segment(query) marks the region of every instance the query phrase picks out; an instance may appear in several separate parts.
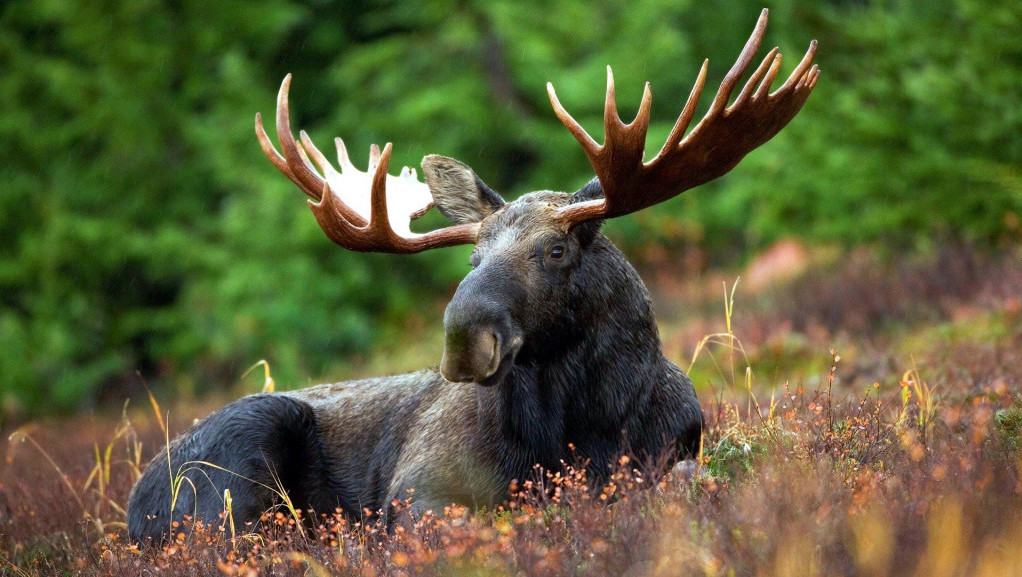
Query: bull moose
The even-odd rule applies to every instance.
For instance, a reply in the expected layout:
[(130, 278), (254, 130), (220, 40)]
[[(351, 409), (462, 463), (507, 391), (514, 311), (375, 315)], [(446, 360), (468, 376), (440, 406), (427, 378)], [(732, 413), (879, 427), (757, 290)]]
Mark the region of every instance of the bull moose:
[[(770, 93), (782, 59), (776, 48), (769, 52), (729, 107), (731, 94), (751, 64), (767, 26), (767, 10), (724, 80), (703, 119), (686, 135), (705, 82), (705, 60), (681, 114), (656, 158), (642, 162), (652, 96), (647, 82), (636, 119), (624, 125), (617, 112), (613, 77), (609, 66), (604, 118), (605, 142), (599, 145), (561, 105), (551, 84), (546, 85), (554, 112), (586, 153), (597, 176), (574, 194), (538, 190), (507, 203), (466, 165), (454, 159), (429, 154), (422, 162), (425, 184), (407, 166), (398, 177), (387, 175), (392, 147), (371, 148), (368, 172), (354, 169), (342, 140), (336, 140), (340, 171), (334, 169), (303, 131), (297, 143), (290, 127), (288, 100), (291, 76), (284, 78), (278, 97), (275, 120), (281, 152), (272, 145), (257, 113), (255, 130), (268, 160), (308, 195), (314, 216), (330, 240), (350, 250), (407, 253), (461, 244), (474, 244), (470, 271), (458, 287), (444, 314), (445, 343), (440, 366), (402, 375), (320, 385), (298, 391), (249, 395), (216, 411), (184, 432), (156, 455), (132, 490), (127, 513), (130, 539), (160, 539), (185, 515), (213, 523), (225, 512), (224, 490), (230, 489), (235, 521), (254, 521), (278, 503), (283, 490), (297, 508), (389, 518), (393, 499), (403, 499), (413, 488), (412, 516), (455, 502), (475, 507), (506, 500), (510, 482), (527, 478), (536, 465), (550, 469), (579, 458), (594, 482), (605, 479), (621, 454), (630, 454), (636, 463), (671, 462), (695, 454), (701, 440), (702, 414), (690, 379), (663, 354), (647, 288), (619, 250), (599, 231), (603, 221), (652, 206), (728, 172), (748, 153), (771, 138), (797, 114), (818, 80), (814, 41), (785, 84)], [(454, 224), (425, 234), (411, 233), (409, 223), (434, 205)]]

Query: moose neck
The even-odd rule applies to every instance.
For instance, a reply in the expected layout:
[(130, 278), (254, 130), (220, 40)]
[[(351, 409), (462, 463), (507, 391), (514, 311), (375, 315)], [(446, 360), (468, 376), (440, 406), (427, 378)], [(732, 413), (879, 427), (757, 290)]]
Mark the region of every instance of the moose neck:
[(663, 356), (648, 292), (634, 269), (606, 237), (598, 234), (586, 251), (584, 259), (568, 289), (575, 307), (567, 312), (563, 323), (535, 340), (539, 346), (527, 341), (506, 381), (494, 388), (479, 388), (480, 410), (490, 415), (482, 421), (496, 428), (494, 442), (511, 445), (501, 453), (516, 461), (501, 463), (508, 474), (520, 478), (535, 462), (547, 468), (558, 467), (561, 460), (571, 463), (570, 444), (577, 449), (577, 458), (590, 460), (594, 467), (602, 470), (638, 424), (627, 422), (626, 415), (641, 415), (655, 385), (663, 379), (667, 363)]

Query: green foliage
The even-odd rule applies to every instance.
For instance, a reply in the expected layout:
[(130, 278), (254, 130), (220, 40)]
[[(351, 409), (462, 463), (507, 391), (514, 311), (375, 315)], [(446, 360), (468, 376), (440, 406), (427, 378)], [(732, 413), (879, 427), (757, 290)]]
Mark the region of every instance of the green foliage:
[[(344, 355), (370, 348), (384, 327), (443, 298), (466, 270), (464, 248), (408, 257), (350, 254), (326, 242), (293, 186), (264, 160), (251, 132), (254, 112), (271, 113), (281, 77), (293, 71), (293, 120), (322, 145), (338, 134), (357, 152), (374, 142), (395, 141), (395, 164), (414, 165), (426, 153), (451, 154), (471, 164), (488, 183), (511, 196), (535, 188), (574, 190), (592, 177), (584, 156), (550, 111), (544, 84), (554, 80), (564, 104), (599, 138), (605, 64), (614, 65), (623, 117), (635, 114), (644, 79), (653, 82), (654, 108), (648, 147), (659, 147), (682, 105), (703, 57), (710, 57), (709, 86), (719, 82), (746, 39), (762, 3), (743, 0), (720, 9), (688, 1), (641, 0), (617, 6), (567, 0), (544, 4), (481, 1), (304, 3), (291, 0), (146, 2), (42, 0), (5, 3), (0, 14), (0, 307), (0, 400), (5, 410), (71, 408), (137, 384), (136, 370), (159, 387), (186, 375), (200, 389), (227, 383), (258, 358), (269, 358), (283, 384), (334, 372)], [(1016, 103), (1022, 68), (1022, 5), (968, 0), (804, 3), (773, 1), (767, 43), (781, 46), (789, 72), (811, 37), (820, 39), (821, 84), (793, 125), (747, 159), (729, 176), (649, 211), (607, 225), (608, 232), (630, 252), (651, 245), (704, 247), (713, 255), (736, 256), (788, 234), (821, 240), (916, 245), (937, 234), (992, 244), (1017, 241), (1022, 203), (1022, 112)]]
[(753, 470), (753, 462), (756, 455), (764, 452), (764, 446), (758, 445), (753, 445), (748, 442), (737, 442), (726, 438), (719, 441), (712, 449), (705, 451), (706, 457), (705, 466), (708, 473), (714, 477), (729, 481), (741, 474), (748, 473)]
[(1012, 407), (998, 410), (994, 416), (995, 430), (999, 438), (1004, 445), (1015, 451), (1022, 449), (1022, 405), (1017, 404)]

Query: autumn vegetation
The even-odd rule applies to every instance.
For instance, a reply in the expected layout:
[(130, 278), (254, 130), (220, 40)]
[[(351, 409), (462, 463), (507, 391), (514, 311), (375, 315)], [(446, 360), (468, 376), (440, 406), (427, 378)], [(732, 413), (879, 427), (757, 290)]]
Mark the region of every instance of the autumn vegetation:
[[(44, 0), (0, 5), (0, 529), (0, 575), (387, 575), (1022, 576), (1022, 224), (1021, 3), (951, 0), (735, 2), (725, 9), (685, 0), (618, 3), (477, 1), (312, 3), (295, 0), (143, 2)], [(293, 117), (318, 144), (340, 134), (354, 151), (393, 140), (396, 166), (436, 153), (461, 158), (508, 198), (535, 189), (576, 190), (593, 171), (549, 108), (544, 82), (555, 81), (562, 101), (594, 135), (602, 114), (605, 65), (614, 65), (620, 103), (636, 102), (647, 79), (655, 95), (649, 141), (663, 142), (705, 56), (711, 57), (707, 85), (719, 83), (765, 3), (772, 12), (766, 44), (793, 55), (817, 38), (820, 82), (798, 118), (726, 177), (603, 229), (635, 264), (652, 291), (666, 355), (692, 375), (707, 420), (700, 458), (672, 471), (640, 477), (624, 459), (607, 486), (590, 486), (575, 462), (518, 481), (497, 510), (444, 509), (388, 532), (331, 511), (268, 510), (258, 527), (233, 523), (228, 498), (219, 524), (181, 524), (170, 542), (142, 548), (125, 540), (125, 503), (134, 480), (164, 442), (213, 409), (272, 380), (278, 389), (418, 369), (440, 361), (442, 307), (468, 269), (468, 251), (458, 247), (415, 256), (365, 255), (341, 250), (324, 238), (299, 193), (264, 160), (253, 135), (252, 116), (270, 113), (282, 77), (294, 73)], [(425, 227), (442, 224), (442, 216), (428, 213)]]

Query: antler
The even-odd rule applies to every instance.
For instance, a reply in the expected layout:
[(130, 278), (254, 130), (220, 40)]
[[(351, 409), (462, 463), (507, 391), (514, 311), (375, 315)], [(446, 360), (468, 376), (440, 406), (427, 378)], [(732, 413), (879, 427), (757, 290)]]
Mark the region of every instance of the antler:
[[(399, 177), (387, 174), (392, 148), (388, 142), (382, 152), (374, 143), (370, 150), (370, 160), (367, 172), (358, 171), (350, 161), (345, 145), (340, 138), (335, 138), (340, 172), (334, 169), (304, 131), (300, 132), (301, 144), (296, 142), (291, 132), (288, 99), (291, 77), (289, 73), (283, 80), (278, 96), (276, 115), (276, 127), (282, 153), (278, 152), (270, 141), (262, 125), (261, 115), (257, 113), (255, 119), (255, 131), (263, 151), (274, 166), (310, 197), (309, 204), (318, 223), (330, 239), (343, 247), (362, 252), (415, 253), (434, 248), (474, 243), (478, 235), (479, 223), (455, 225), (422, 234), (410, 232), (410, 221), (421, 216), (433, 206), (433, 200), (428, 187), (417, 180), (414, 169), (404, 167)], [(313, 166), (310, 155), (324, 175), (322, 177)], [(396, 194), (388, 196), (387, 189)]]
[(613, 75), (609, 66), (604, 118), (605, 142), (600, 146), (559, 103), (552, 84), (548, 83), (548, 93), (557, 116), (582, 146), (594, 169), (604, 191), (604, 198), (573, 204), (560, 209), (559, 218), (569, 226), (590, 220), (610, 218), (631, 213), (667, 200), (689, 189), (719, 177), (731, 170), (745, 155), (771, 138), (797, 114), (817, 82), (819, 70), (812, 62), (817, 44), (812, 41), (806, 54), (785, 83), (773, 93), (767, 93), (779, 70), (781, 58), (777, 48), (772, 49), (749, 79), (733, 104), (725, 109), (733, 90), (750, 65), (762, 41), (767, 25), (768, 10), (764, 9), (752, 34), (736, 62), (724, 79), (706, 115), (686, 137), (685, 132), (692, 119), (704, 85), (708, 61), (704, 62), (684, 108), (660, 152), (646, 164), (642, 159), (650, 115), (651, 91), (647, 81), (637, 117), (629, 124), (624, 124), (617, 111)]

